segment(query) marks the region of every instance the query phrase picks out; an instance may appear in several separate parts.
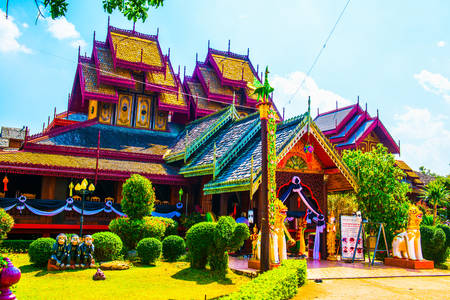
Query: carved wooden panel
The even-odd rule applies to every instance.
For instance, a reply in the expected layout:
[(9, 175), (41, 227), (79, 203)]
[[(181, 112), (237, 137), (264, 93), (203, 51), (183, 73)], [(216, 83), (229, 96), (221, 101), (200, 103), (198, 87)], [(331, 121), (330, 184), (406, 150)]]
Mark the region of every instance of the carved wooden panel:
[(303, 141), (299, 140), (294, 146), (285, 156), (278, 164), (277, 169), (289, 170), (291, 169), (287, 164), (288, 161), (293, 157), (297, 157), (302, 160), (306, 163), (306, 165), (305, 169), (316, 171), (319, 171), (323, 169), (323, 167), (320, 161), (315, 153), (313, 153), (312, 158), (310, 162), (307, 161), (306, 154), (304, 151), (304, 145)]
[(97, 117), (98, 107), (98, 102), (95, 100), (89, 100), (88, 117), (88, 119), (93, 119)]
[(359, 149), (363, 152), (367, 152), (371, 151), (377, 147), (375, 146), (379, 143), (381, 143), (377, 135), (372, 131), (359, 145), (358, 148)]
[(154, 129), (163, 131), (167, 130), (168, 112), (164, 111), (160, 111), (158, 110), (155, 115), (155, 120)]
[(139, 128), (149, 128), (150, 124), (151, 110), (151, 97), (139, 96), (137, 98), (137, 103), (136, 118), (135, 122), (136, 124), (135, 126)]
[(119, 95), (119, 102), (117, 106), (116, 119), (116, 124), (120, 126), (131, 126), (132, 100), (132, 96), (130, 95)]
[(100, 112), (99, 117), (99, 122), (105, 124), (112, 124), (113, 104), (109, 103), (99, 103), (99, 108)]

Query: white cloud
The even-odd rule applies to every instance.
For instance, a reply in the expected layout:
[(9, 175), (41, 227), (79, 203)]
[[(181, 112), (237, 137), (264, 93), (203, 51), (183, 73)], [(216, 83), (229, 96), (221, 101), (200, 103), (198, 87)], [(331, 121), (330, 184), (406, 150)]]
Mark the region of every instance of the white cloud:
[(424, 166), (440, 174), (445, 175), (450, 173), (449, 165), (450, 161), (449, 152), (450, 154), (450, 140), (449, 121), (447, 116), (440, 114), (433, 114), (426, 108), (416, 108), (405, 106), (405, 112), (394, 116), (396, 123), (392, 130), (393, 135), (400, 139), (401, 143), (401, 155), (400, 159), (405, 160), (412, 168), (417, 170), (420, 166)]
[(59, 40), (71, 40), (70, 45), (75, 48), (81, 47), (82, 49), (86, 49), (87, 44), (85, 40), (81, 38), (80, 33), (76, 29), (75, 25), (71, 23), (64, 17), (59, 18), (54, 20), (49, 17), (48, 16), (45, 20), (48, 26), (47, 29), (52, 35), (54, 37)]
[(22, 25), (25, 29), (29, 27), (30, 26), (26, 23), (23, 23)]
[(436, 73), (432, 73), (426, 70), (422, 70), (419, 74), (414, 74), (414, 77), (425, 90), (435, 94), (443, 97), (446, 101), (450, 103), (450, 82), (447, 78), (440, 74)]
[(314, 117), (318, 107), (321, 113), (336, 108), (336, 100), (338, 103), (339, 107), (346, 106), (352, 103), (349, 100), (331, 91), (319, 88), (316, 82), (311, 77), (307, 77), (302, 87), (297, 92), (297, 90), (307, 74), (298, 71), (288, 74), (286, 78), (275, 74), (270, 84), (275, 88), (274, 93), (274, 100), (281, 114), (284, 106), (285, 108), (285, 117), (290, 117), (304, 113), (307, 109), (307, 104), (308, 96), (311, 96), (311, 111)]
[(24, 45), (20, 44), (17, 39), (20, 37), (21, 33), (18, 27), (14, 22), (14, 18), (9, 15), (7, 20), (5, 14), (0, 8), (0, 52), (6, 53), (9, 52), (18, 52), (31, 53), (31, 49), (30, 49)]
[(446, 44), (446, 42), (444, 41), (439, 41), (438, 43), (437, 41), (437, 46), (440, 47), (444, 47)]
[(47, 30), (56, 38), (60, 40), (67, 39), (76, 39), (80, 37), (80, 33), (76, 30), (75, 25), (67, 21), (65, 17), (62, 17), (54, 20), (49, 17), (45, 18), (46, 21), (48, 26)]
[(87, 43), (82, 39), (78, 39), (80, 40), (73, 40), (75, 41), (71, 42), (71, 46), (75, 48), (81, 47), (81, 49), (85, 49), (87, 45)]

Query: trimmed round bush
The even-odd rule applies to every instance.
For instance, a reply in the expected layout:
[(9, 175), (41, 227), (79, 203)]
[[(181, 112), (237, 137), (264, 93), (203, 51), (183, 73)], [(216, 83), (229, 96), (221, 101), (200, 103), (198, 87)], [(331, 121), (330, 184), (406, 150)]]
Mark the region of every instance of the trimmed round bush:
[(184, 240), (182, 237), (175, 235), (170, 235), (164, 239), (162, 243), (162, 249), (163, 257), (169, 261), (174, 261), (176, 260), (182, 255), (186, 252), (186, 245)]
[(130, 219), (141, 219), (146, 216), (150, 215), (153, 208), (154, 203), (155, 199), (155, 193), (151, 182), (146, 178), (142, 176), (137, 174), (133, 174), (123, 185), (123, 199), (121, 203), (122, 209), (127, 215)]
[(436, 264), (440, 264), (446, 261), (446, 260), (449, 255), (449, 250), (446, 246), (446, 236), (444, 230), (435, 226), (420, 226), (421, 239), (421, 243), (423, 255), (424, 259), (433, 260)]
[(154, 264), (155, 262), (161, 255), (162, 244), (158, 239), (154, 238), (143, 238), (138, 244), (136, 249), (137, 249), (138, 254), (141, 259), (142, 264)]
[(152, 237), (160, 240), (163, 238), (166, 228), (164, 224), (155, 217), (145, 217), (139, 220), (135, 220), (128, 218), (119, 218), (115, 219), (110, 222), (109, 227), (110, 231), (118, 235), (121, 239), (124, 245), (127, 250), (131, 250), (136, 248), (138, 242), (144, 238), (148, 238)]
[(94, 254), (96, 260), (101, 261), (109, 261), (113, 260), (118, 259), (121, 253), (123, 246), (122, 240), (120, 238), (117, 234), (110, 232), (100, 232), (93, 234), (93, 236), (95, 249)]
[(29, 247), (28, 252), (30, 259), (31, 262), (36, 265), (42, 267), (46, 265), (52, 254), (52, 249), (53, 245), (56, 241), (55, 239), (51, 238), (38, 238), (38, 239), (32, 242)]
[(8, 214), (3, 208), (0, 208), (0, 239), (2, 239), (6, 238), (7, 233), (12, 229), (14, 225), (14, 221), (13, 217)]

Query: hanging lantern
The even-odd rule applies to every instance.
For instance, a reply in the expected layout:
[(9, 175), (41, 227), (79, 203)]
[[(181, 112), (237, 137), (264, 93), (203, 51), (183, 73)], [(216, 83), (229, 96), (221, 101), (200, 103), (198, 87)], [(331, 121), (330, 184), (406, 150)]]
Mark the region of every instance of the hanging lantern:
[(307, 162), (311, 162), (312, 158), (312, 155), (314, 151), (314, 148), (312, 144), (306, 144), (304, 147), (304, 151), (306, 155)]
[(69, 197), (72, 197), (73, 195), (73, 190), (74, 186), (73, 182), (70, 182), (69, 187)]
[(6, 175), (5, 176), (3, 180), (4, 188), (4, 192), (8, 191), (7, 186), (7, 185), (9, 181)]

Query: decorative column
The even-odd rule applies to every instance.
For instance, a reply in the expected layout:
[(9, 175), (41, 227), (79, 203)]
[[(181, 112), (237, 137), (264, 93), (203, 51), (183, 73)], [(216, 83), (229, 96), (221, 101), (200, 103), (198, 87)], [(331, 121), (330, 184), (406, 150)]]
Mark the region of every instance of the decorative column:
[(259, 202), (258, 204), (260, 219), (261, 237), (260, 248), (261, 253), (260, 258), (260, 271), (264, 272), (270, 269), (270, 259), (269, 252), (270, 254), (269, 219), (269, 160), (268, 133), (269, 112), (271, 105), (269, 100), (269, 96), (274, 90), (270, 85), (268, 81), (268, 67), (266, 67), (264, 84), (261, 84), (255, 77), (254, 82), (254, 86), (250, 86), (258, 96), (257, 101), (260, 114), (261, 128), (261, 171), (262, 175)]

